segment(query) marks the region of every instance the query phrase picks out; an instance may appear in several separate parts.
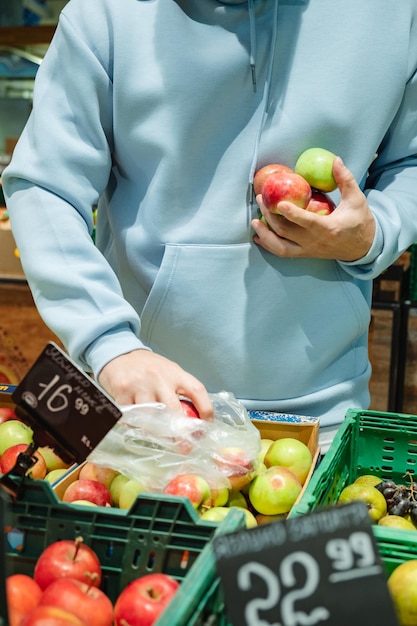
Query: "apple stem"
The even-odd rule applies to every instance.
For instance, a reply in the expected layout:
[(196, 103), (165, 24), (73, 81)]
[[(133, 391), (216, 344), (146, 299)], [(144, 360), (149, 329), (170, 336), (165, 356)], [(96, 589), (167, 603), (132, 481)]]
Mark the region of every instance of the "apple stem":
[(92, 572), (94, 573), (88, 572), (85, 575), (88, 580), (88, 582), (86, 583), (88, 586), (86, 591), (87, 595), (91, 589), (96, 586), (95, 585), (94, 582), (97, 580), (98, 576), (97, 572)]
[(75, 561), (77, 557), (78, 553), (80, 547), (83, 542), (83, 538), (81, 536), (77, 536), (75, 540), (75, 550), (73, 560)]

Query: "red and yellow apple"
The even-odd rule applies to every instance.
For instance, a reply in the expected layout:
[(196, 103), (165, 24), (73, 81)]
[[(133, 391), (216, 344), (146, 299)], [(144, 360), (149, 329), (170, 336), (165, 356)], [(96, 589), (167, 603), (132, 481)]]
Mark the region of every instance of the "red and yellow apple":
[(279, 203), (285, 201), (291, 202), (303, 209), (306, 208), (310, 200), (312, 192), (310, 185), (302, 176), (294, 172), (284, 172), (272, 173), (265, 181), (262, 190), (262, 199), (266, 209), (276, 214), (280, 214)]
[(249, 500), (256, 512), (265, 515), (274, 515), (288, 513), (296, 501), (303, 487), (295, 474), (285, 467), (273, 466), (256, 476), (249, 487)]
[(64, 492), (62, 499), (65, 503), (70, 503), (76, 500), (87, 500), (99, 506), (112, 506), (112, 500), (109, 488), (96, 480), (82, 479), (79, 478), (68, 485)]
[(166, 494), (188, 498), (195, 509), (198, 510), (202, 507), (211, 505), (212, 496), (210, 487), (206, 480), (200, 475), (189, 473), (178, 475), (171, 479), (165, 487), (163, 491)]
[(264, 166), (257, 170), (254, 177), (253, 183), (253, 187), (255, 196), (256, 196), (262, 193), (263, 186), (267, 178), (272, 174), (278, 172), (292, 172), (293, 170), (289, 167), (283, 164), (276, 163), (272, 163)]
[(75, 579), (64, 577), (53, 581), (43, 592), (39, 602), (39, 606), (47, 606), (59, 608), (68, 612), (85, 621), (90, 626), (112, 626), (113, 622), (113, 605), (108, 596), (100, 589), (85, 582)]
[(114, 607), (114, 626), (150, 626), (155, 623), (159, 616), (164, 610), (171, 600), (179, 588), (179, 582), (167, 574), (161, 573), (152, 573), (141, 577), (128, 584), (121, 592), (116, 600)]

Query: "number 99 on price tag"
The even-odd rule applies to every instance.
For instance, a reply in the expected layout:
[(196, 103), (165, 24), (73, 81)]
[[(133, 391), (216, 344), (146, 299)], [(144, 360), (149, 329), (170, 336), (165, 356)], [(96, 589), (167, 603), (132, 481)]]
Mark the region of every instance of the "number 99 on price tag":
[(366, 505), (360, 501), (349, 504), (329, 508), (303, 516), (260, 526), (256, 528), (213, 538), (213, 546), (229, 621), (232, 626), (353, 626), (399, 626), (387, 586), (387, 576), (378, 551)]

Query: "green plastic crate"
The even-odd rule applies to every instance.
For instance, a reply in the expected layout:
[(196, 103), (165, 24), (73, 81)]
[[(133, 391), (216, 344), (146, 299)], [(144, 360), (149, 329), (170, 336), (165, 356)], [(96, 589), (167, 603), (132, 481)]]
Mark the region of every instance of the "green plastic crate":
[[(204, 572), (193, 600), (198, 602), (204, 598), (215, 581), (215, 570), (206, 571), (206, 567), (199, 567), (199, 559), (211, 551), (211, 540), (215, 533), (233, 532), (245, 526), (245, 514), (237, 509), (233, 510), (221, 524), (202, 522), (188, 499), (160, 494), (140, 494), (129, 511), (112, 508), (70, 505), (60, 502), (47, 481), (28, 480), (22, 497), (8, 506), (6, 511), (5, 554), (6, 575), (17, 573), (32, 575), (37, 558), (48, 545), (60, 539), (74, 539), (79, 535), (96, 552), (101, 562), (103, 575), (102, 588), (114, 603), (120, 592), (128, 583), (142, 575), (154, 572), (163, 572), (172, 576), (181, 582), (180, 590), (189, 576), (196, 580), (195, 570)], [(170, 619), (169, 626), (185, 626), (183, 622)]]
[[(361, 475), (374, 474), (384, 479), (391, 479), (397, 482), (406, 484), (406, 471), (417, 479), (417, 416), (405, 414), (349, 409), (342, 424), (325, 456), (314, 473), (298, 504), (291, 510), (290, 517), (306, 514), (321, 507), (335, 504), (343, 488)], [(378, 545), (395, 545), (399, 537), (406, 541), (417, 542), (417, 531), (399, 530), (375, 525), (373, 529), (376, 536)]]

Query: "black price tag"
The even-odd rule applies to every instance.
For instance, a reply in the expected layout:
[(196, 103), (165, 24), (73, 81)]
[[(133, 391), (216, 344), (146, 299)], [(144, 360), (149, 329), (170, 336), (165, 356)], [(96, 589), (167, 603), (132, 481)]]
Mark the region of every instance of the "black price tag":
[(50, 341), (13, 393), (12, 397), (17, 406), (17, 411), (34, 430), (34, 441), (39, 446), (50, 445), (65, 461), (82, 463), (122, 415), (120, 410), (100, 388), (91, 377), (86, 374), (54, 343)]
[(366, 505), (360, 501), (345, 505), (324, 509), (313, 513), (214, 538), (213, 543), (217, 566), (223, 588), (228, 618), (233, 626), (353, 626), (368, 626), (372, 625), (399, 626), (387, 586), (387, 576), (377, 548)]

